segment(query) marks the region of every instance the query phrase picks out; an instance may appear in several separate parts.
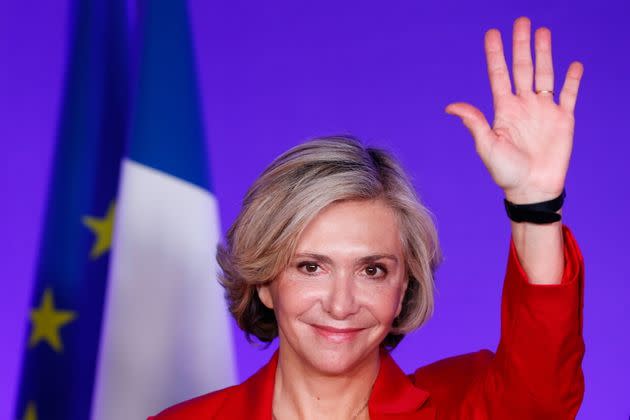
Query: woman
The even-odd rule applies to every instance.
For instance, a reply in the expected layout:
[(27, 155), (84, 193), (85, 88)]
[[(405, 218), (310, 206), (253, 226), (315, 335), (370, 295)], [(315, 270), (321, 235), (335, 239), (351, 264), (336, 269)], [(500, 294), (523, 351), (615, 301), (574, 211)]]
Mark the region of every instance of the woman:
[(489, 30), (484, 40), (495, 109), (495, 125), (491, 128), (479, 110), (466, 103), (449, 104), (445, 112), (461, 117), (475, 139), (476, 149), (497, 184), (504, 190), (513, 233), (503, 293), (501, 338), (496, 354), (484, 351), (443, 360), (405, 375), (388, 354), (405, 335), (425, 323), (433, 310), (433, 276), (441, 257), (431, 214), (421, 205), (402, 169), (386, 151), (366, 148), (352, 138), (334, 137), (317, 139), (295, 147), (276, 159), (249, 190), (238, 218), (229, 231), (226, 246), (219, 249), (218, 256), (230, 311), (247, 334), (267, 343), (279, 336), (279, 348), (267, 365), (242, 384), (189, 400), (162, 412), (155, 419), (221, 418), (238, 419), (316, 419), (445, 418), (468, 419), (574, 419), (583, 395), (582, 361), (584, 346), (581, 333), (583, 268), (582, 256), (569, 229), (560, 222), (565, 178), (572, 147), (574, 106), (582, 70), (580, 62), (571, 64), (557, 106), (554, 102), (550, 31), (541, 27), (535, 34), (536, 68), (534, 73), (530, 50), (530, 21), (520, 17), (514, 24), (514, 81), (517, 94), (513, 94), (498, 30)]

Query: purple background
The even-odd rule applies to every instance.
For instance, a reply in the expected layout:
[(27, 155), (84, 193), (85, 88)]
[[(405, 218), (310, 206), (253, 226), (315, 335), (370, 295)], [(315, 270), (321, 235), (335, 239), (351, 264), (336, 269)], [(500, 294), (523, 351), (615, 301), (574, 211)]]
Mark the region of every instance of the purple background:
[[(630, 413), (630, 328), (628, 324), (630, 301), (628, 257), (629, 172), (628, 103), (630, 96), (630, 7), (628, 1), (606, 2), (533, 1), (526, 7), (504, 1), (443, 3), (419, 1), (377, 2), (373, 1), (261, 2), (193, 0), (191, 6), (212, 172), (220, 205), (223, 232), (235, 218), (247, 187), (272, 159), (295, 143), (319, 134), (352, 133), (373, 144), (393, 149), (411, 174), (425, 204), (436, 214), (445, 260), (437, 275), (438, 287), (436, 314), (425, 328), (405, 339), (393, 355), (406, 371), (449, 355), (495, 347), (498, 340), (500, 291), (506, 264), (510, 232), (500, 193), (475, 152), (473, 140), (458, 119), (442, 112), (447, 103), (460, 100), (474, 103), (492, 119), (492, 107), (483, 51), (483, 33), (492, 26), (501, 30), (510, 64), (512, 23), (520, 14), (531, 17), (534, 28), (545, 25), (552, 29), (557, 92), (561, 87), (569, 62), (579, 60), (586, 66), (576, 111), (576, 132), (563, 219), (575, 234), (586, 261), (585, 355), (586, 394), (579, 419), (626, 419)], [(0, 4), (0, 169), (2, 237), (0, 251), (0, 418), (12, 418), (34, 271), (47, 190), (67, 52), (69, 0), (24, 0)], [(241, 381), (267, 361), (272, 349), (261, 351), (249, 346), (239, 332), (234, 337)]]

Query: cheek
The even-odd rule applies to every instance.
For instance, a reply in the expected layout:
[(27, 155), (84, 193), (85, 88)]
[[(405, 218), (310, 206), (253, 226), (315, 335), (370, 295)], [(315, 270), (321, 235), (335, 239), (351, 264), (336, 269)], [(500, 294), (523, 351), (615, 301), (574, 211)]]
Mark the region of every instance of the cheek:
[(361, 300), (361, 305), (367, 309), (374, 317), (384, 324), (390, 324), (393, 320), (396, 317), (401, 297), (401, 291), (400, 287), (389, 285), (376, 285), (373, 287), (365, 288), (362, 293), (358, 296)]
[(274, 296), (274, 309), (278, 322), (282, 324), (285, 318), (297, 318), (302, 314), (308, 311), (320, 301), (323, 292), (316, 282), (308, 282), (292, 281), (288, 278), (283, 281), (279, 282), (273, 292)]

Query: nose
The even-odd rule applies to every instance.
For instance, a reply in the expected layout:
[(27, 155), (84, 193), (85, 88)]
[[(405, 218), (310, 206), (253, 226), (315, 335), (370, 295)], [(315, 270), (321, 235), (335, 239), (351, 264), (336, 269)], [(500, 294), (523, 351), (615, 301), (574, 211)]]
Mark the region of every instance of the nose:
[(345, 319), (358, 311), (358, 303), (356, 297), (355, 283), (352, 274), (346, 273), (339, 273), (332, 277), (327, 293), (323, 300), (323, 305), (326, 312), (334, 319)]

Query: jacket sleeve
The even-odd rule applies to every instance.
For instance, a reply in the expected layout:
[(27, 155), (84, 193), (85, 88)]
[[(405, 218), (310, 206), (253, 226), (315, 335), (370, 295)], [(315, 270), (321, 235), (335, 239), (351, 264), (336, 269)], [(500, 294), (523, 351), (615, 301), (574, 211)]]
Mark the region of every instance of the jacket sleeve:
[(412, 376), (418, 386), (429, 390), (431, 403), (436, 409), (438, 419), (574, 419), (583, 399), (584, 381), (581, 365), (584, 353), (582, 330), (584, 267), (583, 258), (570, 229), (563, 224), (565, 266), (561, 283), (556, 285), (532, 285), (519, 261), (515, 246), (511, 237), (509, 254), (501, 301), (501, 337), (496, 353), (486, 350), (444, 359), (419, 369)]
[(584, 344), (582, 332), (584, 272), (583, 258), (573, 235), (569, 228), (563, 224), (564, 254), (565, 264), (561, 283), (556, 285), (532, 285), (519, 261), (512, 237), (502, 296), (501, 311), (501, 337), (496, 353), (490, 361), (485, 375), (481, 376), (465, 400), (462, 409), (475, 414), (475, 418), (572, 419), (577, 415), (584, 394), (584, 380), (581, 365), (584, 353)]

